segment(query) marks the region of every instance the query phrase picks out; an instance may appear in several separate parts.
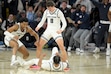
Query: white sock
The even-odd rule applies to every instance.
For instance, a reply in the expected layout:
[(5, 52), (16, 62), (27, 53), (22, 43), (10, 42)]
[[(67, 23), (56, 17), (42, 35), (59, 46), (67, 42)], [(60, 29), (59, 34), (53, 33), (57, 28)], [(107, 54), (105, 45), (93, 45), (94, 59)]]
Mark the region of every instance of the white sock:
[(71, 51), (71, 48), (73, 47), (68, 47), (67, 51)]
[(107, 48), (110, 49), (110, 43), (107, 43)]
[(12, 62), (16, 60), (16, 55), (12, 55), (11, 62)]

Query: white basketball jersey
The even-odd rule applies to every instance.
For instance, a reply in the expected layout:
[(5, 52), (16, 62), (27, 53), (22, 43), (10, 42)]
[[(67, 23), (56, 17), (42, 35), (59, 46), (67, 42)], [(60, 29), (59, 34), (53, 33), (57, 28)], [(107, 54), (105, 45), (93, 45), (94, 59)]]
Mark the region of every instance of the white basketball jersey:
[(47, 15), (47, 20), (48, 24), (47, 28), (56, 29), (60, 29), (61, 25), (60, 24), (60, 17), (58, 17), (58, 15), (60, 11), (57, 7), (56, 9), (52, 14), (48, 9), (46, 13)]
[(21, 30), (20, 23), (17, 23), (19, 27), (17, 31), (12, 32), (13, 35), (18, 36), (19, 36), (19, 39), (23, 37), (26, 32), (26, 29), (24, 29), (23, 33)]

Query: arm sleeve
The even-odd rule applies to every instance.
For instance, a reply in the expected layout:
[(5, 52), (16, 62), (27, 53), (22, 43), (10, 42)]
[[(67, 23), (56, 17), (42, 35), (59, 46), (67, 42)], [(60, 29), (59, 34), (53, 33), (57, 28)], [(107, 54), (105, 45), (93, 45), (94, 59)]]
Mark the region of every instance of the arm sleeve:
[(46, 9), (41, 20), (37, 27), (41, 28), (46, 20), (47, 12), (47, 11)]
[(63, 12), (59, 10), (58, 15), (58, 17), (60, 17), (62, 24), (61, 30), (63, 31), (63, 29), (64, 31), (67, 25), (66, 20), (63, 13), (61, 13)]

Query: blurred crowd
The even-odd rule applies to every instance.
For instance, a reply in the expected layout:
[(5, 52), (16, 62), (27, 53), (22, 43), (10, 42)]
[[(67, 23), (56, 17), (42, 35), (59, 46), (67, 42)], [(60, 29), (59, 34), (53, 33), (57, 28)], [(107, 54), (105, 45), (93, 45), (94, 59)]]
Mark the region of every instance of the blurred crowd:
[[(106, 21), (108, 21), (107, 14), (105, 13), (101, 14), (101, 10), (99, 7), (100, 2), (102, 4), (105, 6), (109, 6), (107, 5), (111, 3), (110, 2), (110, 0), (52, 0), (55, 2), (57, 8), (58, 8), (63, 12), (65, 17), (67, 21), (67, 26), (64, 32), (63, 31), (64, 44), (67, 51), (69, 51), (74, 50), (78, 48), (81, 49), (81, 52), (85, 52), (84, 51), (88, 45), (90, 43), (94, 43), (96, 47), (100, 47), (102, 46), (106, 47), (107, 36), (108, 32), (108, 28), (109, 24), (106, 29), (107, 30), (103, 30), (104, 32), (104, 33), (101, 31), (103, 34), (96, 34), (101, 32), (98, 32), (98, 29), (100, 29), (100, 24), (99, 26), (101, 20)], [(3, 32), (16, 23), (20, 21), (18, 20), (22, 17), (24, 17), (28, 18), (28, 21), (31, 28), (35, 30), (35, 28), (41, 20), (42, 16), (43, 13), (46, 8), (46, 1), (48, 0), (0, 0), (0, 27), (0, 41), (4, 41), (4, 37)], [(27, 48), (28, 47), (35, 47), (34, 45), (35, 39), (27, 33), (21, 40)], [(44, 48), (49, 48), (55, 46), (57, 46), (54, 40), (55, 39), (51, 39), (45, 46)], [(43, 27), (38, 31), (39, 36), (41, 36), (41, 35), (47, 27), (47, 23), (44, 23)], [(104, 3), (108, 2), (106, 3), (108, 4), (104, 5), (105, 4)], [(100, 37), (102, 39), (97, 39)], [(107, 10), (106, 10), (107, 12), (109, 11)], [(103, 17), (105, 18), (102, 18)]]

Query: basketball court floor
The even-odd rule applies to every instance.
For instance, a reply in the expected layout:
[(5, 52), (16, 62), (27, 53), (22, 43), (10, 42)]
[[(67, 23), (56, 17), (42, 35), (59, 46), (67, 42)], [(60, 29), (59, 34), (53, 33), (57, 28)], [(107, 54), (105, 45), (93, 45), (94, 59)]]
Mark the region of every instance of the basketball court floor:
[[(70, 53), (68, 53), (68, 57), (70, 68), (70, 70), (66, 72), (53, 72), (41, 70), (27, 70), (21, 67), (10, 67), (10, 60), (12, 52), (10, 48), (0, 48), (0, 74), (111, 74), (111, 61), (110, 63), (111, 59), (110, 56), (105, 56), (105, 52), (101, 52), (97, 54), (94, 54), (88, 51), (84, 51), (86, 52), (83, 54), (82, 54), (78, 52), (73, 51)], [(30, 54), (29, 58), (26, 60), (29, 60), (33, 58), (36, 58), (35, 48), (31, 49), (33, 48), (28, 48), (28, 50)], [(46, 53), (46, 57), (43, 59), (49, 59), (51, 54), (51, 49), (43, 49), (43, 53)], [(18, 51), (17, 55), (21, 56), (22, 58), (22, 56)]]

